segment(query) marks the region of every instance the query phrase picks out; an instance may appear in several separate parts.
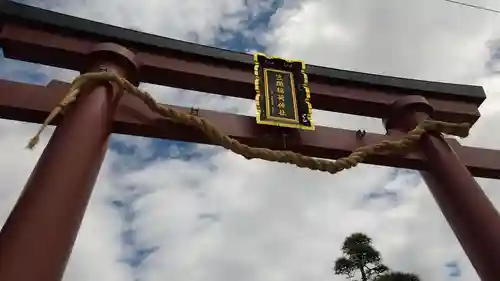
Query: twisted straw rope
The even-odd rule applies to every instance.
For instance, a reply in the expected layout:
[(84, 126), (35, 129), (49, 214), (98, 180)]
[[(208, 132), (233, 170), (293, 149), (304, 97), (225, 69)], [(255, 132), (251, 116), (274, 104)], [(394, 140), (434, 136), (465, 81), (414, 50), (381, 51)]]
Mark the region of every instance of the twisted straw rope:
[(457, 124), (431, 120), (424, 121), (400, 140), (392, 141), (383, 141), (377, 144), (361, 147), (352, 152), (349, 156), (333, 161), (314, 158), (290, 151), (277, 151), (265, 148), (250, 147), (224, 134), (205, 118), (178, 111), (166, 106), (157, 103), (149, 93), (141, 90), (122, 77), (110, 72), (84, 73), (73, 80), (69, 93), (48, 116), (35, 136), (29, 141), (28, 148), (32, 149), (38, 142), (41, 134), (51, 121), (69, 105), (75, 101), (79, 95), (81, 87), (89, 81), (104, 81), (117, 83), (122, 89), (140, 99), (154, 112), (174, 121), (185, 125), (197, 127), (214, 143), (243, 156), (248, 159), (257, 158), (269, 161), (291, 164), (313, 170), (325, 171), (332, 174), (351, 168), (362, 162), (370, 155), (379, 154), (400, 153), (412, 147), (426, 131), (434, 131), (462, 137), (467, 137), (470, 126), (467, 122)]

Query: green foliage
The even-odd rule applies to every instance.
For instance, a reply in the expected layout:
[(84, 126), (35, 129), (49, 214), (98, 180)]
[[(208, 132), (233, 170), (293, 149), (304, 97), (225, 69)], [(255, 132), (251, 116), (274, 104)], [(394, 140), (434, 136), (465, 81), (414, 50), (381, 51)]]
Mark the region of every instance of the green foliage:
[(416, 275), (407, 273), (397, 272), (392, 272), (394, 273), (390, 273), (384, 274), (374, 279), (374, 281), (417, 281), (421, 280)]
[(389, 268), (381, 263), (381, 254), (372, 245), (372, 240), (366, 235), (362, 233), (354, 233), (346, 238), (342, 246), (342, 250), (343, 256), (335, 260), (334, 271), (336, 275), (344, 275), (350, 278), (354, 278), (357, 274), (361, 277), (360, 281), (419, 281), (419, 279), (416, 275), (412, 274), (397, 272), (389, 272)]
[(340, 257), (342, 258), (337, 259), (334, 266), (335, 274), (340, 275), (354, 276), (353, 275), (356, 268), (355, 264), (350, 260), (344, 257)]
[(385, 272), (389, 271), (389, 268), (386, 266), (382, 264), (379, 264), (379, 265), (373, 268), (372, 270), (375, 275), (376, 273), (376, 276), (378, 276)]

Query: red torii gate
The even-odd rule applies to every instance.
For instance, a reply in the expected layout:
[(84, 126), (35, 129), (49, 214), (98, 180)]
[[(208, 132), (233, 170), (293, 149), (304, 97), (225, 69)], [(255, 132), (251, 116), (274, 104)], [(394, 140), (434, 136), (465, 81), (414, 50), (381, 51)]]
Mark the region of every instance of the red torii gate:
[[(54, 123), (58, 125), (27, 183), (21, 196), (0, 233), (0, 280), (15, 281), (28, 280), (53, 281), (61, 279), (104, 156), (111, 132), (203, 143), (212, 142), (195, 128), (179, 124), (154, 114), (143, 104), (127, 95), (122, 96), (116, 84), (102, 83), (84, 86), (81, 96), (62, 118), (57, 118)], [(184, 42), (115, 27), (7, 1), (0, 3), (0, 44), (6, 57), (86, 72), (111, 71), (134, 83), (145, 82), (186, 89), (252, 99), (255, 95), (252, 56)], [(313, 106), (318, 109), (383, 118), (388, 132), (387, 136), (367, 133), (362, 139), (355, 131), (318, 127), (313, 131), (287, 130), (286, 148), (311, 157), (342, 158), (361, 146), (396, 139), (430, 116), (436, 120), (474, 123), (480, 116), (477, 108), (486, 98), (482, 87), (421, 81), (308, 66), (309, 84)], [(439, 133), (426, 133), (421, 139), (415, 152), (397, 156), (377, 155), (367, 159), (366, 163), (422, 170), (422, 175), (446, 218), (482, 280), (499, 281), (500, 274), (500, 216), (472, 176), (500, 179), (500, 151), (462, 146), (454, 139), (444, 139)], [(0, 80), (0, 118), (41, 123), (68, 91), (71, 85), (53, 80), (46, 87)], [(196, 114), (210, 121), (231, 137), (248, 145), (283, 150), (282, 129), (256, 124), (254, 118), (199, 109)], [(189, 108), (173, 107), (179, 111), (191, 112)]]

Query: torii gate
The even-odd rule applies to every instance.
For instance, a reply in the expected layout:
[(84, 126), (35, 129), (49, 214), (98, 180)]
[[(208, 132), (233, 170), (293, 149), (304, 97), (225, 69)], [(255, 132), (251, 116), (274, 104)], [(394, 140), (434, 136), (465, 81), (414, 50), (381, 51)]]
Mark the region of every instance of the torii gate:
[[(0, 281), (56, 281), (61, 279), (104, 156), (110, 134), (117, 133), (211, 144), (211, 140), (196, 129), (159, 116), (133, 97), (121, 94), (115, 83), (104, 82), (84, 86), (81, 96), (62, 118), (57, 118), (53, 124), (58, 125), (29, 179), (22, 194), (0, 233)], [(255, 98), (253, 57), (249, 55), (169, 39), (81, 19), (12, 2), (0, 2), (0, 44), (6, 57), (85, 72), (94, 71), (109, 71), (124, 77), (136, 85), (143, 82), (249, 99)], [(307, 66), (312, 103), (316, 109), (355, 114), (384, 119), (388, 134), (382, 135), (322, 127), (309, 131), (291, 129), (286, 140), (286, 149), (308, 156), (334, 159), (344, 157), (361, 146), (397, 139), (431, 115), (434, 120), (475, 123), (480, 116), (477, 108), (486, 98), (482, 87), (430, 82), (345, 71), (314, 66)], [(472, 176), (500, 179), (500, 151), (461, 146), (455, 139), (444, 139), (440, 133), (425, 133), (418, 143), (417, 151), (398, 156), (376, 155), (364, 161), (372, 164), (420, 170), (436, 201), (482, 280), (487, 281), (500, 281), (500, 216)], [(0, 80), (0, 118), (41, 123), (69, 90), (70, 84), (55, 80), (43, 86)], [(255, 118), (205, 110), (171, 107), (177, 110), (203, 117), (229, 136), (247, 145), (284, 150), (281, 128), (256, 124)]]

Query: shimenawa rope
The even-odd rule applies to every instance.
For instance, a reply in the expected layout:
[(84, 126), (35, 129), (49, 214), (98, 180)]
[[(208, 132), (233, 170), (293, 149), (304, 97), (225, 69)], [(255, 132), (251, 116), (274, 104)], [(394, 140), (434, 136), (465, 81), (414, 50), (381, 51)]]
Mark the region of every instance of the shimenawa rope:
[(48, 116), (35, 136), (29, 141), (28, 148), (32, 149), (38, 142), (41, 134), (51, 121), (69, 105), (75, 101), (79, 95), (82, 86), (91, 81), (105, 81), (117, 83), (124, 91), (133, 95), (140, 99), (154, 112), (174, 121), (185, 125), (197, 127), (215, 144), (223, 147), (248, 159), (257, 158), (269, 161), (291, 164), (313, 170), (325, 171), (334, 174), (353, 167), (362, 162), (370, 155), (396, 153), (405, 151), (413, 146), (426, 131), (436, 131), (447, 134), (463, 137), (468, 135), (470, 125), (466, 123), (453, 123), (431, 120), (424, 121), (400, 140), (383, 142), (358, 148), (348, 156), (334, 161), (314, 158), (290, 151), (275, 150), (253, 147), (243, 144), (219, 131), (214, 125), (205, 118), (178, 111), (165, 105), (158, 104), (150, 94), (136, 87), (125, 79), (111, 72), (96, 72), (83, 74), (74, 79), (68, 94)]

